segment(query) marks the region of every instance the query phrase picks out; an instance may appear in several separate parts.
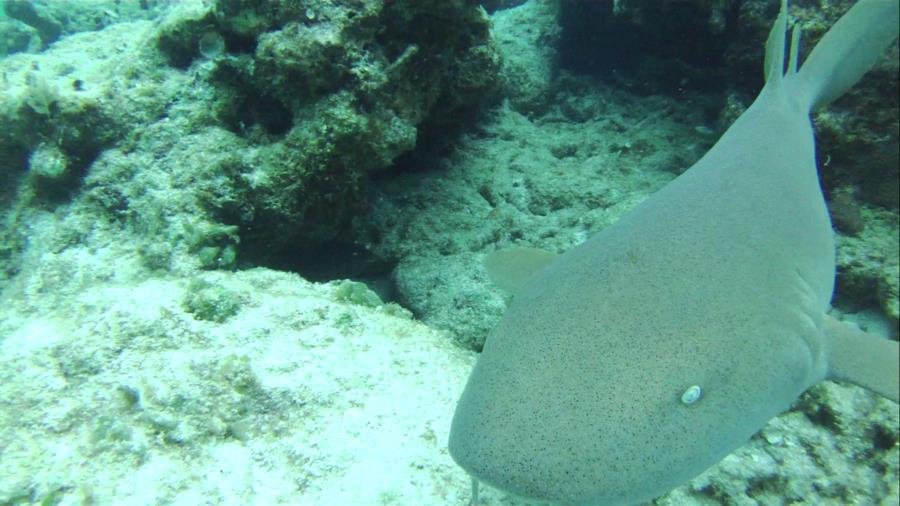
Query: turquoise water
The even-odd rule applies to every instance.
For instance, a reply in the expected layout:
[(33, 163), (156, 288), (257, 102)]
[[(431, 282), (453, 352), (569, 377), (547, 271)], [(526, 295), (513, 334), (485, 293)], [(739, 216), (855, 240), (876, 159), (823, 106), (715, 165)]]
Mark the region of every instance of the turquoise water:
[[(467, 376), (512, 296), (493, 286), (481, 263), (486, 253), (516, 245), (564, 253), (606, 228), (693, 165), (750, 104), (762, 86), (763, 45), (777, 10), (775, 2), (604, 2), (286, 1), (16, 1), (5, 1), (0, 21), (0, 394), (0, 504), (111, 504), (466, 505), (471, 481), (446, 450), (450, 423)], [(695, 479), (654, 500), (654, 504), (897, 504), (900, 470), (898, 405), (850, 384), (827, 382), (814, 387), (743, 446)], [(898, 163), (897, 42), (847, 96), (815, 114), (817, 166), (835, 231), (837, 275), (832, 314), (884, 339), (898, 339)], [(811, 47), (853, 2), (797, 2), (789, 19), (804, 27), (803, 48)], [(482, 485), (478, 505), (526, 504), (501, 490)]]

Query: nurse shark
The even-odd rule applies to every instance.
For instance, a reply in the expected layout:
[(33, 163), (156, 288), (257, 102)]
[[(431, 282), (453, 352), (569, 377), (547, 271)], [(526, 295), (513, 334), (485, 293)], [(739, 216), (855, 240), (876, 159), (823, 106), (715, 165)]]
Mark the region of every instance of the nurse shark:
[(650, 500), (691, 479), (736, 449), (813, 385), (827, 379), (850, 381), (898, 401), (898, 343), (872, 336), (827, 316), (835, 279), (835, 246), (831, 224), (817, 176), (810, 111), (839, 97), (873, 65), (898, 34), (898, 0), (861, 0), (830, 29), (798, 69), (799, 29), (794, 28), (786, 58), (787, 6), (784, 1), (766, 44), (765, 85), (755, 101), (695, 165), (615, 223), (561, 256), (523, 248), (499, 251), (485, 259), (489, 271), (502, 285), (515, 286), (514, 298), (488, 339), (456, 407), (449, 440), (449, 453), (473, 478), (474, 503), (479, 481), (524, 498), (566, 505), (625, 505)]

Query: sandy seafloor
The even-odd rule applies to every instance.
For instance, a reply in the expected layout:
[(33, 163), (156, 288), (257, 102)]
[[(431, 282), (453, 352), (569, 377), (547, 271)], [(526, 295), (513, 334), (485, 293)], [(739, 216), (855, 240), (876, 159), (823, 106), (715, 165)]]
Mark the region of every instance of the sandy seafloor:
[[(524, 238), (552, 249), (567, 249), (610, 223), (692, 163), (715, 141), (696, 113), (656, 97), (637, 98), (573, 78), (561, 100), (537, 118), (522, 114), (506, 103), (483, 117), (478, 128), (460, 137), (451, 153), (432, 158), (429, 165), (374, 189), (372, 225), (383, 232), (377, 248), (402, 258), (393, 275), (405, 296), (387, 303), (362, 283), (346, 280), (312, 283), (295, 274), (261, 267), (235, 271), (206, 271), (178, 260), (168, 271), (150, 270), (135, 251), (136, 232), (94, 219), (79, 207), (32, 208), (22, 220), (28, 240), (19, 272), (0, 291), (0, 505), (215, 505), (464, 505), (469, 497), (469, 478), (451, 459), (445, 446), (455, 402), (478, 355), (465, 336), (483, 334), (502, 311), (504, 296), (488, 285), (478, 259), (487, 245)], [(702, 475), (654, 502), (658, 505), (899, 504), (898, 406), (856, 387), (828, 382), (818, 385), (742, 447)], [(87, 75), (110, 75), (99, 47), (118, 47), (118, 60), (140, 57), (151, 22), (137, 21), (64, 39), (41, 54), (10, 57), (0, 65), (12, 75), (36, 61), (50, 69), (80, 54)], [(866, 209), (870, 233), (887, 230), (877, 241), (896, 241), (896, 213)], [(892, 326), (876, 308), (845, 315), (887, 338)], [(516, 505), (522, 502), (485, 487), (480, 505)], [(180, 148), (191, 150), (190, 138)]]

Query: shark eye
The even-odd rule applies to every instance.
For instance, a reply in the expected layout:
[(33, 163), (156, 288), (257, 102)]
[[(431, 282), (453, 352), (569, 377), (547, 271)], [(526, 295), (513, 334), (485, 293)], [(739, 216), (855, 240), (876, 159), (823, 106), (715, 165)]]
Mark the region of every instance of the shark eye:
[(702, 395), (702, 388), (698, 385), (692, 385), (683, 392), (681, 396), (681, 402), (686, 405), (692, 404), (700, 399)]

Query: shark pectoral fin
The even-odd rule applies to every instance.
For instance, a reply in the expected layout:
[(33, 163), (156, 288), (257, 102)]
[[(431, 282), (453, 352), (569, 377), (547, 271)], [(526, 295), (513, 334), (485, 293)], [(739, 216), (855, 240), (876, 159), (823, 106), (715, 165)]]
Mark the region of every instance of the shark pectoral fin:
[(533, 275), (558, 257), (556, 253), (534, 248), (520, 247), (512, 247), (489, 253), (484, 259), (484, 265), (491, 281), (500, 288), (514, 294)]
[(850, 382), (868, 389), (895, 402), (900, 402), (900, 343), (866, 333), (854, 325), (842, 322), (826, 315), (823, 321), (823, 331), (829, 347), (829, 364), (828, 379)]

